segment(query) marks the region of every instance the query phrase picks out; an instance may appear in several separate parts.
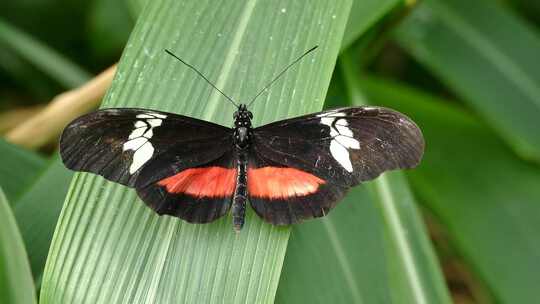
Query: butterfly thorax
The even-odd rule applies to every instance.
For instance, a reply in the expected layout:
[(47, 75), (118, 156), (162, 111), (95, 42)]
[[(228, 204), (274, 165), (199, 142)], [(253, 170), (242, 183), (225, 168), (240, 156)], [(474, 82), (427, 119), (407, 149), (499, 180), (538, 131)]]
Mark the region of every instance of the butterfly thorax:
[(252, 129), (251, 120), (253, 116), (251, 112), (247, 110), (246, 104), (241, 104), (233, 116), (234, 120), (234, 140), (235, 146), (241, 149), (246, 149), (249, 145)]

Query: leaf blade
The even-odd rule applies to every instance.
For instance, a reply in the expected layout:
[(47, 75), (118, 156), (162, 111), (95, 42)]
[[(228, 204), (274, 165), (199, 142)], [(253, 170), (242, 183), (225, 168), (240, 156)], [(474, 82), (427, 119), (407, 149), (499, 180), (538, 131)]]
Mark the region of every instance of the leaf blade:
[(3, 192), (0, 187), (0, 224), (0, 302), (5, 303), (15, 303), (19, 304), (33, 303), (37, 303), (35, 291), (29, 264), (23, 242), (14, 217), (10, 209), (9, 204)]
[[(415, 58), (427, 66), (488, 121), (519, 154), (526, 158), (537, 161), (540, 149), (540, 140), (534, 131), (540, 127), (537, 118), (540, 114), (540, 103), (538, 102), (540, 94), (540, 66), (534, 58), (540, 51), (540, 39), (524, 23), (497, 4), (484, 1), (471, 2), (459, 0), (444, 1), (430, 0), (424, 2), (398, 30), (396, 37), (401, 46), (407, 49)], [(491, 16), (486, 19), (481, 16)]]
[(64, 167), (58, 155), (56, 155), (48, 163), (30, 187), (26, 189), (25, 193), (17, 200), (13, 209), (14, 214), (20, 227), (20, 232), (28, 252), (28, 257), (36, 285), (40, 285), (50, 244), (63, 202), (67, 192), (73, 173)]
[(360, 1), (356, 0), (353, 4), (347, 25), (342, 44), (342, 50), (347, 49), (356, 40), (384, 16), (391, 12), (391, 10), (401, 5), (406, 4), (407, 0), (364, 0)]
[[(148, 3), (127, 45), (114, 82), (104, 101), (104, 106), (135, 106), (173, 111), (200, 118), (208, 118), (217, 123), (230, 123), (234, 108), (218, 99), (210, 89), (191, 72), (163, 53), (163, 48), (168, 48), (200, 69), (211, 79), (218, 79), (222, 89), (239, 100), (246, 100), (292, 58), (314, 45), (319, 44), (318, 56), (297, 65), (294, 73), (289, 73), (265, 96), (254, 105), (256, 124), (291, 115), (314, 111), (321, 108), (340, 43), (350, 3), (346, 1), (329, 2), (323, 1), (312, 2), (306, 7), (288, 2), (232, 1), (217, 7), (210, 2), (165, 0)], [(77, 174), (67, 198), (52, 245), (45, 272), (41, 297), (43, 303), (74, 300), (80, 303), (143, 302), (200, 301), (205, 302), (252, 301), (273, 302), (289, 233), (288, 228), (277, 228), (263, 223), (249, 211), (244, 231), (238, 236), (234, 236), (228, 217), (208, 225), (187, 224), (171, 218), (159, 218), (138, 201), (134, 192), (106, 182), (102, 178), (85, 174)], [(208, 100), (198, 104), (192, 100)], [(293, 96), (296, 103), (289, 103)], [(250, 79), (242, 82), (237, 79)]]
[(31, 63), (67, 88), (71, 88), (79, 86), (91, 78), (91, 75), (60, 54), (5, 21), (0, 18), (0, 41)]
[(14, 204), (22, 194), (28, 186), (30, 186), (34, 181), (38, 172), (45, 166), (45, 160), (37, 154), (19, 147), (0, 139), (0, 152), (3, 158), (3, 164), (0, 168), (0, 185), (4, 190), (6, 197)]
[(536, 296), (536, 282), (540, 279), (535, 267), (540, 251), (535, 237), (540, 229), (538, 203), (540, 193), (534, 185), (540, 177), (538, 167), (520, 159), (497, 136), (493, 130), (473, 116), (460, 109), (448, 106), (448, 102), (407, 87), (372, 78), (364, 78), (361, 84), (369, 96), (383, 104), (408, 112), (425, 130), (426, 141), (430, 143), (430, 148), (426, 152), (424, 163), (415, 171), (410, 174), (412, 185), (427, 206), (445, 226), (449, 240), (481, 282), (487, 286), (496, 303), (535, 302)]

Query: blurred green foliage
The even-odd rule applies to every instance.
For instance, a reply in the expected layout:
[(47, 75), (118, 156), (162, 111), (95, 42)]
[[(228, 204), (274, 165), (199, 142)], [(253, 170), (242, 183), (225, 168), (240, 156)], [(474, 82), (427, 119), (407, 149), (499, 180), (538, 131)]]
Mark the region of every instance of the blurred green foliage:
[[(425, 159), (419, 168), (406, 173), (392, 173), (353, 191), (328, 218), (293, 227), (275, 298), (278, 303), (413, 303), (449, 303), (449, 294), (456, 303), (537, 303), (536, 285), (540, 280), (540, 243), (535, 239), (540, 231), (540, 169), (538, 164), (540, 148), (540, 72), (540, 3), (532, 0), (425, 0), (420, 2), (400, 0), (354, 0), (342, 44), (342, 53), (328, 92), (326, 106), (368, 104), (389, 106), (410, 115), (423, 129), (427, 142)], [(56, 95), (80, 84), (119, 60), (145, 0), (110, 1), (106, 0), (0, 0), (0, 110), (3, 116), (28, 105), (45, 104)], [(53, 146), (39, 151), (29, 151), (0, 140), (0, 185), (5, 195), (0, 194), (0, 282), (0, 298), (16, 304), (35, 301), (34, 284), (39, 290), (49, 248), (72, 174), (63, 168)], [(193, 33), (193, 42), (205, 38), (208, 52), (214, 50), (217, 36), (198, 37)], [(195, 75), (185, 74), (176, 87), (199, 81)], [(163, 28), (170, 20), (148, 18), (142, 21)], [(201, 24), (184, 24), (183, 32), (199, 33)], [(305, 110), (293, 100), (282, 101), (299, 113)], [(428, 229), (419, 215), (419, 211), (430, 215)], [(292, 82), (284, 85), (283, 93), (295, 89)], [(146, 286), (150, 291), (156, 284), (149, 278)], [(273, 0), (272, 5), (285, 5), (287, 1)], [(101, 256), (97, 246), (89, 256)], [(309, 1), (297, 0), (294, 5), (308, 5)], [(182, 260), (184, 267), (198, 259)], [(196, 13), (212, 16), (211, 9)], [(221, 66), (217, 58), (209, 66)], [(398, 210), (393, 218), (388, 208)], [(258, 60), (265, 60), (262, 55), (252, 54)], [(228, 282), (239, 289), (245, 285)], [(210, 115), (198, 108), (200, 116)], [(281, 41), (285, 49), (291, 41)], [(284, 51), (276, 46), (275, 55)], [(277, 280), (269, 276), (259, 280)], [(267, 120), (277, 113), (267, 113)], [(261, 62), (262, 67), (275, 64)], [(175, 269), (164, 269), (173, 274)]]
[[(62, 78), (70, 79), (70, 74), (52, 75), (49, 70), (43, 68), (51, 59), (44, 56), (40, 49), (34, 50), (42, 45), (61, 60), (60, 66), (70, 65), (74, 69), (85, 71), (95, 74), (101, 71), (117, 60), (126, 42), (134, 21), (123, 1), (83, 0), (68, 1), (63, 0), (23, 1), (10, 1), (0, 1), (0, 64), (0, 109), (12, 106), (45, 102), (67, 88)], [(12, 39), (1, 34), (7, 26), (34, 40), (22, 50), (16, 48), (18, 44)]]
[(36, 299), (34, 285), (30, 269), (26, 255), (26, 251), (15, 219), (13, 215), (7, 199), (0, 187), (0, 288), (0, 303), (5, 303), (28, 304), (36, 303)]

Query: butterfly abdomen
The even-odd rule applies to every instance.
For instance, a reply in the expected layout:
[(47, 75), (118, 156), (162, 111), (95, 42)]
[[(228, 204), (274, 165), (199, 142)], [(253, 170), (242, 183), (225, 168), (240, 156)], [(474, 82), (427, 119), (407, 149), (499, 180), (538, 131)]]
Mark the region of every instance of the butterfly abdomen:
[(236, 185), (233, 197), (232, 211), (234, 228), (236, 231), (240, 231), (244, 224), (245, 214), (247, 195), (247, 168), (248, 160), (247, 149), (238, 149), (237, 170), (237, 178)]

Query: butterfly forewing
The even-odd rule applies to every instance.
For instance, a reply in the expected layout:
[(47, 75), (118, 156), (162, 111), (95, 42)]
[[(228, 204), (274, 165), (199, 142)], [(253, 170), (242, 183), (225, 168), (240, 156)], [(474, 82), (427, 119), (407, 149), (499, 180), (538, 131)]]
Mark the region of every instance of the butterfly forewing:
[[(406, 116), (390, 109), (375, 107), (353, 107), (331, 110), (276, 122), (255, 129), (253, 135), (251, 169), (267, 168), (275, 174), (282, 174), (282, 178), (273, 181), (263, 174), (248, 174), (248, 189), (252, 205), (259, 215), (269, 222), (276, 224), (290, 224), (309, 218), (323, 216), (331, 209), (350, 187), (374, 178), (387, 170), (411, 168), (418, 164), (423, 153), (424, 145), (422, 134), (417, 126)], [(266, 184), (274, 188), (273, 192), (280, 195), (266, 196), (254, 195)]]
[[(120, 109), (104, 109), (80, 117), (69, 124), (63, 132), (60, 142), (60, 149), (62, 158), (65, 165), (72, 170), (90, 172), (101, 175), (108, 179), (134, 188), (138, 183), (147, 184), (183, 169), (210, 162), (219, 158), (230, 148), (231, 129), (204, 121), (184, 116), (152, 110), (122, 108)], [(144, 169), (151, 166), (151, 170)]]
[(350, 186), (355, 185), (362, 181), (369, 180), (388, 170), (410, 168), (415, 167), (419, 162), (423, 153), (424, 145), (422, 134), (417, 126), (407, 117), (400, 113), (389, 109), (376, 107), (351, 107), (322, 112), (272, 123), (258, 128), (254, 129), (253, 147), (256, 152), (266, 158), (288, 166), (299, 168), (316, 174), (321, 177), (331, 179), (340, 184)]

